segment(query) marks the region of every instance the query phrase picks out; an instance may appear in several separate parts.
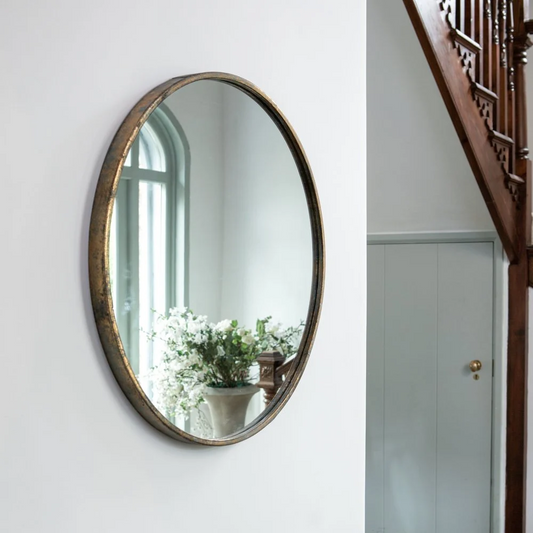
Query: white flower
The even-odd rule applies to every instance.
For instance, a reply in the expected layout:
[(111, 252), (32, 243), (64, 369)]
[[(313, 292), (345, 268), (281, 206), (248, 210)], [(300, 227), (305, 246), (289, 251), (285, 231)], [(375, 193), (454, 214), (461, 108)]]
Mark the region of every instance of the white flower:
[(244, 328), (240, 328), (237, 330), (237, 334), (241, 337), (247, 336), (246, 335), (250, 332)]
[(207, 335), (199, 332), (194, 336), (194, 343), (197, 344), (202, 344), (206, 342), (207, 340)]
[(273, 324), (269, 323), (266, 328), (266, 332), (270, 334), (275, 335), (278, 331), (279, 330), (281, 325), (279, 323), (277, 324)]
[(217, 347), (217, 355), (219, 356), (223, 356), (225, 355), (225, 351), (223, 347), (219, 345)]
[(249, 334), (242, 336), (242, 342), (247, 345), (251, 345), (254, 344), (255, 340), (253, 336)]
[(283, 341), (287, 339), (289, 335), (288, 331), (286, 330), (279, 330), (275, 335), (276, 338)]
[(192, 335), (194, 335), (201, 332), (202, 328), (202, 324), (196, 321), (193, 321), (188, 323), (187, 327), (187, 331)]
[(216, 324), (215, 328), (217, 331), (226, 332), (231, 331), (233, 328), (231, 320), (227, 319), (226, 319)]

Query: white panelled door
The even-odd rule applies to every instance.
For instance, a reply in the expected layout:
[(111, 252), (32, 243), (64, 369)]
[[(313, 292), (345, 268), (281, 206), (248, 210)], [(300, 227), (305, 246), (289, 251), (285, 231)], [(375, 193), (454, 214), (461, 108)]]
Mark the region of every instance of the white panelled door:
[[(490, 532), (491, 482), (491, 448), (493, 341), (493, 242), (468, 243), (368, 245), (367, 452), (366, 533), (486, 533)], [(469, 367), (470, 361), (480, 361), (483, 368), (475, 375)]]

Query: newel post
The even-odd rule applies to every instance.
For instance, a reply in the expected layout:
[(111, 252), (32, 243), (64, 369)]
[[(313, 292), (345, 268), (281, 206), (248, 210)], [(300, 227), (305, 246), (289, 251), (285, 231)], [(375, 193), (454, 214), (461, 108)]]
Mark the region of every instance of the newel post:
[(522, 194), (524, 201), (525, 209), (522, 234), (522, 245), (529, 246), (532, 242), (532, 215), (531, 192), (531, 164), (529, 158), (528, 125), (527, 112), (527, 91), (526, 70), (528, 62), (528, 50), (533, 44), (529, 36), (533, 31), (533, 20), (525, 20), (529, 13), (529, 0), (520, 0), (515, 14), (516, 38), (515, 38), (513, 59), (515, 74), (515, 102), (516, 106), (515, 115), (515, 173), (524, 180), (525, 186)]
[(271, 352), (264, 352), (259, 356), (257, 360), (260, 370), (260, 378), (257, 386), (264, 390), (264, 400), (267, 407), (276, 394), (283, 382), (282, 376), (277, 371), (280, 366), (284, 363), (285, 357), (280, 353), (276, 351)]
[(513, 60), (515, 73), (516, 102), (515, 121), (515, 140), (516, 152), (515, 173), (524, 180), (525, 184), (523, 195), (525, 199), (525, 212), (523, 216), (525, 217), (522, 236), (522, 245), (531, 245), (532, 241), (531, 215), (532, 211), (531, 200), (531, 164), (529, 160), (527, 107), (527, 92), (526, 69), (528, 62), (528, 50), (533, 44), (529, 36), (533, 31), (533, 20), (527, 20), (529, 13), (529, 0), (520, 0), (515, 13), (516, 38), (515, 36)]
[(521, 187), (522, 205), (526, 206), (519, 211), (517, 220), (518, 254), (509, 267), (508, 290), (508, 328), (506, 460), (505, 533), (525, 533), (526, 529), (527, 413), (528, 377), (528, 285), (529, 277), (527, 245), (531, 242), (531, 165), (529, 154), (527, 127), (527, 94), (526, 79), (527, 51), (533, 43), (528, 37), (533, 28), (531, 21), (525, 20), (529, 15), (529, 0), (518, 0), (515, 15), (516, 35), (514, 45), (513, 61), (516, 75), (515, 145), (515, 174), (525, 181)]
[[(527, 127), (527, 85), (526, 80), (527, 52), (533, 43), (530, 39), (528, 33), (533, 30), (533, 21), (527, 21), (522, 27), (515, 40), (514, 49), (515, 82), (516, 94), (516, 152), (517, 164), (520, 166), (519, 162), (528, 158), (529, 153)], [(517, 175), (521, 174), (517, 167)]]

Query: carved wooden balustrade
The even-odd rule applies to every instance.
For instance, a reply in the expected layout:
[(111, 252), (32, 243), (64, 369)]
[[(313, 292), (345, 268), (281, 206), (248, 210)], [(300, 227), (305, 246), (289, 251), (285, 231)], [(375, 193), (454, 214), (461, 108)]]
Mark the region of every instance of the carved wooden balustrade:
[(508, 317), (506, 454), (505, 533), (525, 533), (525, 519), (527, 420), (528, 291), (528, 284), (533, 285), (533, 249), (529, 247), (531, 242), (531, 163), (528, 156), (526, 82), (527, 51), (532, 43), (529, 38), (533, 25), (529, 19), (529, 0), (403, 0), (493, 221), (510, 262), (508, 289), (509, 298)]
[[(522, 243), (521, 226), (523, 215), (516, 212), (526, 205), (527, 160), (528, 156), (526, 114), (525, 67), (527, 60), (527, 50), (531, 44), (524, 18), (525, 0), (404, 0), (426, 53), (436, 60), (431, 66), (490, 211), (511, 262), (518, 257)], [(493, 148), (492, 158), (487, 152), (486, 144)]]
[[(525, 2), (517, 0), (437, 0), (449, 29), (452, 43), (456, 50), (465, 74), (470, 84), (470, 93), (477, 106), (489, 135), (489, 139), (502, 170), (500, 177), (516, 209), (521, 209), (526, 199), (525, 183), (527, 179), (527, 170), (523, 162), (528, 159), (525, 77), (525, 67), (527, 63), (527, 50), (531, 44), (524, 16)], [(521, 214), (510, 213), (514, 223), (507, 223), (505, 248), (512, 261), (518, 254), (520, 246), (517, 220)], [(505, 215), (499, 214), (498, 225), (505, 221)], [(489, 185), (489, 189), (500, 190)], [(504, 205), (508, 202), (499, 202)]]
[(264, 403), (268, 406), (276, 394), (283, 383), (283, 378), (290, 370), (294, 361), (294, 357), (288, 360), (278, 352), (274, 351), (272, 352), (265, 352), (260, 355), (257, 360), (259, 365), (260, 373), (259, 381), (257, 385), (264, 390)]

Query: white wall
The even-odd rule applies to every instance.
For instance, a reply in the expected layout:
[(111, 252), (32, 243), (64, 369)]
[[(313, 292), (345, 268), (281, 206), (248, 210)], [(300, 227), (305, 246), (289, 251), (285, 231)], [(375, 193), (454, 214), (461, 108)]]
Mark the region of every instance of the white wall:
[(189, 198), (189, 249), (188, 260), (189, 306), (195, 313), (208, 315), (212, 321), (218, 321), (220, 314), (221, 296), (220, 275), (222, 270), (224, 205), (223, 201), (224, 181), (224, 155), (221, 140), (223, 125), (222, 86), (217, 82), (202, 81), (183, 87), (164, 101), (180, 124), (186, 136), (190, 151)]
[(257, 319), (272, 316), (274, 321), (281, 322), (286, 326), (297, 326), (308, 314), (313, 264), (311, 232), (307, 203), (301, 179), (291, 152), (276, 125), (257, 103), (242, 92), (226, 86), (224, 92), (224, 147), (225, 171), (223, 269), (222, 284), (222, 318), (236, 318), (247, 326), (253, 328)]
[(243, 324), (253, 328), (257, 318), (270, 316), (286, 325), (297, 325), (306, 318), (309, 303), (313, 262), (311, 232), (307, 203), (299, 172), (289, 148), (274, 122), (256, 102), (240, 90), (219, 82), (203, 80), (186, 86), (166, 99), (165, 104), (182, 127), (190, 153), (189, 251), (188, 258), (189, 305), (196, 313), (205, 314), (214, 322), (224, 318), (237, 319)]
[[(0, 531), (19, 533), (168, 532), (272, 532), (272, 503), (279, 502), (280, 531), (298, 533), (363, 531), (364, 515), (365, 311), (365, 1), (286, 0), (282, 2), (155, 0), (151, 3), (114, 0), (33, 2), (22, 0), (1, 5), (0, 57), (2, 66), (0, 159), (3, 163), (0, 223), (2, 230), (2, 323), (3, 385), (0, 390), (4, 413), (0, 433), (0, 468), (3, 480), (0, 501)], [(310, 157), (320, 191), (326, 226), (328, 271), (321, 326), (307, 370), (293, 398), (272, 425), (246, 443), (223, 449), (204, 449), (180, 445), (152, 430), (128, 404), (113, 378), (102, 353), (92, 315), (87, 278), (87, 238), (92, 198), (103, 157), (119, 124), (132, 105), (149, 89), (172, 76), (214, 69), (233, 72), (251, 80), (276, 100), (296, 129)]]
[(372, 0), (368, 5), (368, 68), (367, 72), (368, 110), (368, 233), (412, 232), (417, 231), (464, 231), (495, 230), (437, 87), (402, 1)]

